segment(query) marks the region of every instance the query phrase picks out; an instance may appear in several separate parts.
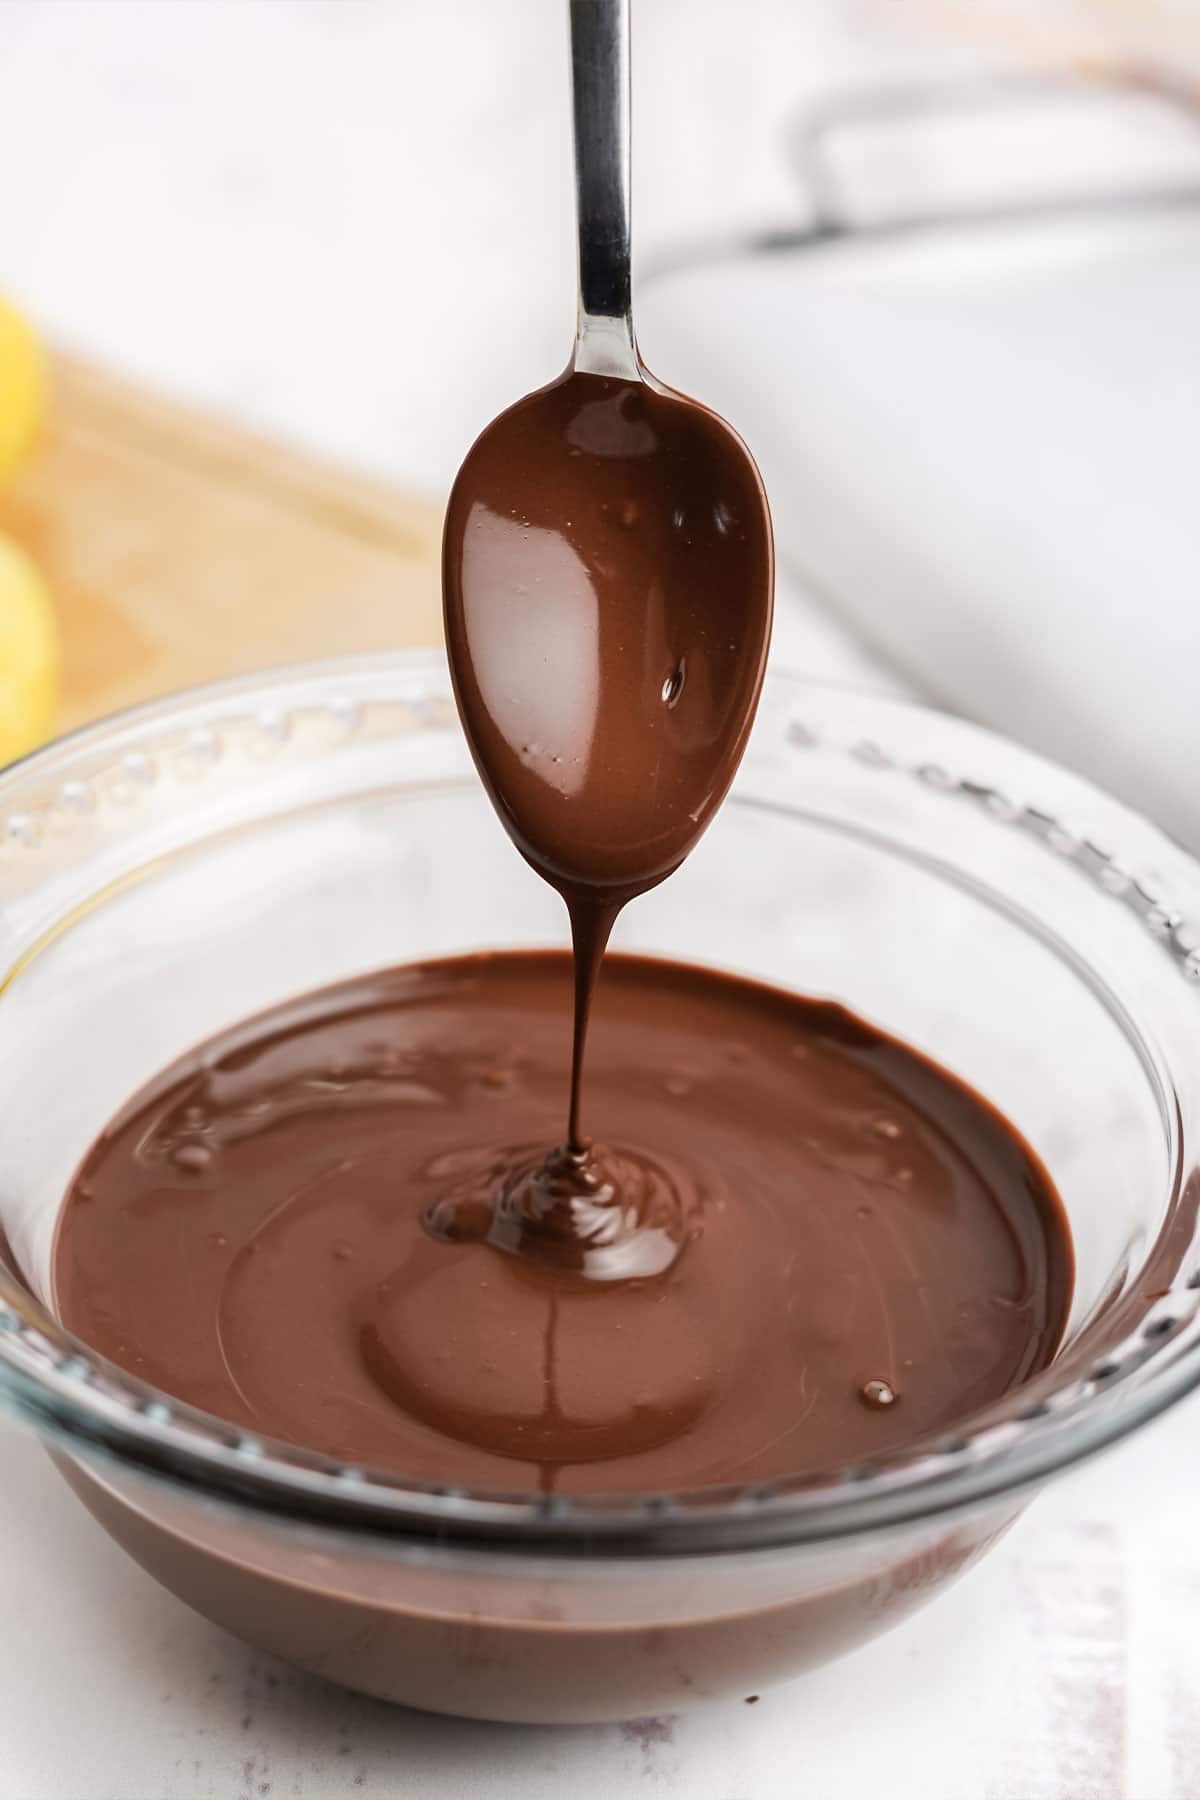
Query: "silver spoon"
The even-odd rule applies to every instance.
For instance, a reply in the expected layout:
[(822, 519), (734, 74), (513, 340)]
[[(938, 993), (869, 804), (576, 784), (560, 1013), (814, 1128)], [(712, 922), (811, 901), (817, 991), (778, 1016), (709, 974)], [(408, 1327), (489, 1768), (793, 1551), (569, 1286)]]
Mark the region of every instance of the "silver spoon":
[(631, 309), (629, 0), (570, 0), (579, 266), (578, 324), (573, 358), (562, 376), (510, 408), (485, 429), (469, 453), (452, 489), (444, 534), (444, 611), (450, 666), (464, 729), (490, 798), (521, 852), (568, 900), (576, 944), (576, 1039), (569, 1153), (579, 1149), (578, 1082), (590, 994), (609, 929), (621, 905), (675, 870), (710, 822), (736, 771), (754, 714), (765, 666), (772, 610), (773, 554), (769, 512), (759, 473), (739, 436), (711, 411), (655, 381), (638, 356)]

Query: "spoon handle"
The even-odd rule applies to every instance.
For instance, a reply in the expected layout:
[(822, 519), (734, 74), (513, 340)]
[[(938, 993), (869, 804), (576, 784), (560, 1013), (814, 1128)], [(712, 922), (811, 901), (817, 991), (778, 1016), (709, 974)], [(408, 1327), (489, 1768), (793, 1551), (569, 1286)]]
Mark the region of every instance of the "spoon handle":
[(570, 0), (570, 17), (579, 270), (578, 321), (574, 365), (578, 372), (641, 379), (633, 335), (631, 301), (629, 0)]

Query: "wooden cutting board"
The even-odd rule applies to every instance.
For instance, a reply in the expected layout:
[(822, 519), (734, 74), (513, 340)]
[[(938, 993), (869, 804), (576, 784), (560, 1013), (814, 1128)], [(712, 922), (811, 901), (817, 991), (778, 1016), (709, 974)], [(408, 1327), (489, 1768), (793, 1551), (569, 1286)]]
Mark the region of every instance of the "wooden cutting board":
[(173, 689), (274, 663), (355, 650), (391, 648), (440, 642), (440, 512), (426, 503), (215, 422), (65, 356), (54, 359), (51, 424), (39, 449), (0, 497), (0, 524), (31, 552), (51, 585), (65, 643), (61, 729)]

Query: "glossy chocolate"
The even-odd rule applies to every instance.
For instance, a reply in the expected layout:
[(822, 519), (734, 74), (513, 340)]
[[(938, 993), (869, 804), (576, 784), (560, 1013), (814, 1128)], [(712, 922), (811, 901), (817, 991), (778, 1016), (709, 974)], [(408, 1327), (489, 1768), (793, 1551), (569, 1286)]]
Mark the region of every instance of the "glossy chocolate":
[(454, 484), (445, 527), (445, 614), (450, 664), (463, 722), (483, 781), (508, 831), (533, 866), (563, 892), (598, 889), (623, 899), (658, 882), (678, 866), (711, 820), (739, 762), (763, 678), (771, 612), (771, 533), (763, 488), (749, 456), (730, 428), (703, 407), (640, 383), (570, 373), (504, 413), (472, 447)]
[(573, 991), (567, 957), (515, 952), (399, 968), (287, 1006), (204, 1047), (134, 1100), (86, 1158), (63, 1211), (55, 1258), (56, 1303), (67, 1326), (102, 1353), (165, 1391), (255, 1431), (416, 1478), (495, 1489), (632, 1492), (688, 1489), (838, 1467), (947, 1428), (1047, 1364), (1070, 1302), (1071, 1254), (1060, 1206), (1038, 1159), (987, 1103), (928, 1061), (841, 1010), (694, 967), (613, 956), (598, 995), (587, 1081), (599, 1135), (594, 1166), (640, 1200), (645, 1238), (664, 1230), (687, 1247), (653, 1274), (598, 1281), (494, 1239), (496, 1188), (537, 1157), (561, 1120)]

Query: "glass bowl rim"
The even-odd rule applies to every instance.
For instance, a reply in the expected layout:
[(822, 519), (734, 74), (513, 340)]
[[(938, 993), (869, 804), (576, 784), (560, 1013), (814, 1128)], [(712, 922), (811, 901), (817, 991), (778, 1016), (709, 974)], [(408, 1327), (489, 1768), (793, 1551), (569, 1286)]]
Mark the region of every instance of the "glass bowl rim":
[[(639, 1496), (528, 1496), (406, 1481), (238, 1429), (171, 1398), (95, 1354), (65, 1331), (19, 1281), (0, 1266), (0, 1404), (60, 1448), (278, 1516), (304, 1518), (346, 1530), (561, 1555), (681, 1555), (818, 1543), (932, 1519), (1021, 1493), (1125, 1436), (1200, 1384), (1200, 1273), (1195, 1236), (1167, 1300), (1079, 1378), (1031, 1398), (1006, 1417), (966, 1422), (952, 1437), (824, 1475), (682, 1494)], [(392, 682), (395, 698), (447, 699), (451, 691), (443, 652), (436, 649), (330, 658), (268, 668), (167, 695), (70, 732), (0, 771), (0, 818), (18, 841), (28, 821), (18, 808), (22, 785), (135, 730), (164, 727), (198, 707), (253, 695), (265, 704), (280, 691), (298, 686), (324, 691), (329, 705), (339, 683)], [(997, 734), (920, 703), (770, 670), (764, 693), (802, 714), (805, 695), (865, 704), (883, 725), (878, 742), (859, 740), (846, 751), (862, 762), (892, 763), (883, 748), (888, 717), (916, 716), (985, 751), (1019, 753), (1024, 766), (1087, 796), (1119, 847), (1123, 823), (1200, 881), (1200, 865), (1137, 813), (1092, 785)], [(1192, 978), (1200, 977), (1200, 941), (1193, 926), (1135, 880), (1120, 891)], [(1123, 867), (1117, 855), (1071, 835), (1052, 814), (1026, 805), (1017, 819), (1092, 878)], [(930, 786), (978, 801), (1011, 825), (1014, 809), (1001, 793), (924, 762), (906, 771)], [(432, 728), (458, 730), (457, 718), (441, 715)], [(9, 972), (0, 968), (0, 995)]]

